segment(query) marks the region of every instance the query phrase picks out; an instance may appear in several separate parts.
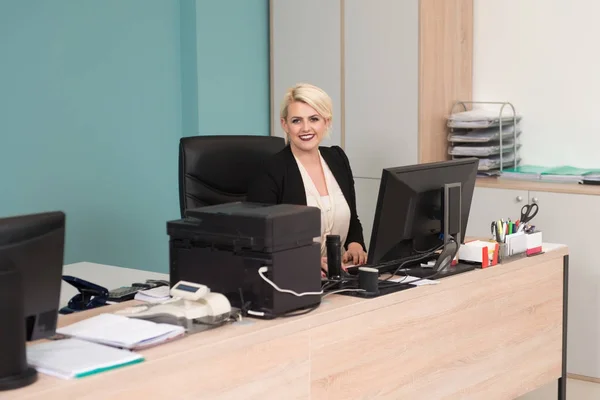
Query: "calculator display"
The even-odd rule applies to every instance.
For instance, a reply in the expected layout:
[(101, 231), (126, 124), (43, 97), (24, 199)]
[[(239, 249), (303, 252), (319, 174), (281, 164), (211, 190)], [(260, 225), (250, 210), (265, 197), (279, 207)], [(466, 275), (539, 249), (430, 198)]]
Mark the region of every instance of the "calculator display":
[(178, 284), (180, 285), (177, 285), (176, 289), (185, 291), (189, 292), (193, 292), (193, 293), (198, 291), (198, 288), (196, 287), (191, 286), (182, 284)]

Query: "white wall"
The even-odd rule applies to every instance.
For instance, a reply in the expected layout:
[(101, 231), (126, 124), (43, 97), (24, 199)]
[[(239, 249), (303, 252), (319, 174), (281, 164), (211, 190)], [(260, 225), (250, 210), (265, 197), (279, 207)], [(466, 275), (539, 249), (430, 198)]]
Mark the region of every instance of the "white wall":
[(309, 83), (319, 86), (328, 93), (333, 102), (333, 119), (330, 137), (324, 140), (323, 146), (341, 145), (341, 71), (340, 28), (341, 18), (340, 1), (304, 0), (300, 1), (280, 0), (271, 0), (272, 10), (272, 41), (271, 52), (273, 60), (271, 79), (273, 99), (271, 121), (273, 133), (284, 138), (285, 134), (280, 123), (280, 104), (287, 90), (298, 83)]
[[(583, 167), (600, 167), (600, 159), (597, 155), (597, 149), (600, 144), (600, 99), (600, 54), (597, 43), (600, 36), (600, 0), (474, 0), (474, 66), (473, 89), (474, 101), (511, 101), (523, 116), (522, 156), (525, 163), (545, 165), (560, 165), (565, 164)], [(565, 143), (574, 143), (570, 149)]]

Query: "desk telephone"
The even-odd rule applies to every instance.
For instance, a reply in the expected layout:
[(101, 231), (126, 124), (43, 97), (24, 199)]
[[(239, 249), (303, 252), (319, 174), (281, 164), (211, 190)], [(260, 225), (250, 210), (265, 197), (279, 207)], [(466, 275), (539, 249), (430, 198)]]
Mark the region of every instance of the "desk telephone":
[(109, 304), (108, 302), (121, 302), (133, 299), (138, 291), (149, 289), (160, 286), (169, 286), (169, 282), (165, 280), (148, 280), (144, 283), (134, 283), (130, 286), (109, 290), (101, 286), (73, 276), (63, 275), (62, 279), (76, 288), (80, 292), (69, 300), (68, 305), (60, 310), (60, 314), (69, 314), (75, 312), (96, 308)]
[[(114, 313), (134, 318), (144, 319), (159, 323), (166, 323), (183, 326), (189, 333), (196, 332), (219, 326), (228, 321), (231, 316), (231, 305), (227, 297), (219, 293), (211, 292), (207, 286), (190, 282), (180, 281), (169, 290), (172, 299), (160, 304), (141, 305), (125, 308)], [(98, 307), (106, 305), (108, 301), (124, 301), (133, 299), (138, 291), (161, 286), (169, 286), (169, 282), (160, 280), (148, 280), (144, 283), (135, 283), (130, 287), (123, 287), (110, 291), (103, 287), (72, 276), (63, 276), (63, 280), (69, 283), (78, 289), (79, 293), (70, 300), (68, 306), (60, 310), (61, 315)]]

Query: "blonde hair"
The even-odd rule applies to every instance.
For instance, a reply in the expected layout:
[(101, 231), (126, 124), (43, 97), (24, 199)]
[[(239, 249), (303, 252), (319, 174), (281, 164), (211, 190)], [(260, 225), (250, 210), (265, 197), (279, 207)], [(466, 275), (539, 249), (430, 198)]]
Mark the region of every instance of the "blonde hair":
[(315, 109), (320, 115), (331, 123), (332, 117), (332, 101), (328, 94), (319, 87), (305, 83), (299, 83), (287, 91), (283, 99), (280, 110), (280, 117), (287, 120), (288, 114), (288, 109), (290, 104), (297, 101), (305, 103)]

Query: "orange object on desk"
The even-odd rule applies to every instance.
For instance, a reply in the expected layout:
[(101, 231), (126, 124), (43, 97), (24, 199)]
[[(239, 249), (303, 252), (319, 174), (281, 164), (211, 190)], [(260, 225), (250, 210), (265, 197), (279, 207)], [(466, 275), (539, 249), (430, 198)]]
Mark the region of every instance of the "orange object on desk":
[(468, 262), (472, 262), (480, 264), (483, 269), (492, 266), (497, 265), (498, 263), (499, 243), (491, 241), (473, 240), (475, 241), (469, 241), (462, 245), (459, 251), (459, 259)]

